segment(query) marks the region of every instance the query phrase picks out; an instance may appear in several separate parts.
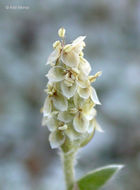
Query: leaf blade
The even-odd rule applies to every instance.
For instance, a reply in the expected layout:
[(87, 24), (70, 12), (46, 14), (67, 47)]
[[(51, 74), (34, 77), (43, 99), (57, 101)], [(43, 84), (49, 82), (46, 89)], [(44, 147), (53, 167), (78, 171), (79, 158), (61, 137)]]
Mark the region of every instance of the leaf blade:
[(80, 190), (97, 190), (103, 186), (113, 175), (114, 174), (118, 171), (124, 166), (122, 165), (108, 165), (110, 166), (103, 167), (95, 170), (89, 173), (80, 179), (79, 179), (77, 183)]

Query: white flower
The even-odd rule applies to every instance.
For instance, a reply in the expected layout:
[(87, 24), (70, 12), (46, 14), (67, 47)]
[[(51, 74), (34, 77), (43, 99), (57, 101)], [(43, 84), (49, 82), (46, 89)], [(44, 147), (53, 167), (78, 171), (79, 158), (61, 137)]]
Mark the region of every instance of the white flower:
[(65, 134), (64, 136), (63, 130), (66, 130), (67, 128), (67, 126), (62, 122), (58, 121), (57, 116), (58, 115), (57, 112), (53, 112), (51, 116), (46, 119), (46, 123), (48, 127), (48, 128), (51, 132), (50, 136), (49, 137), (50, 143), (52, 148), (56, 148), (60, 146), (64, 143), (65, 139)]
[(86, 100), (82, 98), (77, 94), (75, 94), (74, 99), (75, 106), (77, 111), (76, 110), (76, 114), (73, 120), (73, 125), (75, 130), (80, 133), (86, 133), (84, 132), (88, 131), (89, 123), (89, 121), (93, 119), (96, 115), (96, 110), (92, 107), (94, 106), (93, 102), (89, 99)]
[[(65, 118), (68, 121), (72, 120), (68, 118), (67, 119), (66, 113), (63, 112), (58, 114), (57, 112), (53, 112), (51, 116), (47, 118), (46, 119), (46, 123), (51, 133), (49, 137), (50, 143), (52, 148), (56, 148), (61, 146), (64, 142), (67, 136), (71, 141), (78, 139), (79, 139), (80, 135), (80, 134), (75, 131), (72, 126), (72, 123), (65, 124), (65, 121), (61, 118)], [(63, 121), (60, 120), (62, 119)]]
[(98, 75), (97, 73), (93, 76), (91, 76), (86, 80), (82, 83), (77, 83), (79, 84), (78, 91), (79, 96), (85, 99), (88, 99), (90, 97), (95, 104), (99, 104), (99, 105), (101, 104), (99, 100), (95, 89), (91, 86), (91, 82), (96, 80), (97, 77), (100, 76), (98, 72)]
[(79, 64), (79, 59), (80, 61), (79, 56), (79, 55), (73, 51), (72, 51), (69, 53), (63, 52), (61, 59), (62, 59), (63, 63), (65, 63), (67, 66), (72, 67), (77, 67)]
[(64, 131), (65, 136), (69, 138), (68, 139), (72, 142), (76, 141), (80, 139), (81, 139), (81, 138), (83, 134), (79, 133), (78, 132), (74, 130), (73, 125), (74, 124), (70, 123), (67, 129), (67, 130)]
[(62, 94), (58, 93), (56, 94), (52, 97), (52, 99), (53, 103), (56, 109), (60, 111), (66, 111), (68, 107), (68, 103), (66, 97), (65, 98)]
[(88, 99), (90, 97), (95, 104), (99, 104), (100, 105), (101, 104), (99, 100), (96, 92), (94, 88), (90, 86), (91, 87), (84, 88), (80, 88), (79, 86), (78, 90), (78, 94), (81, 95), (79, 96), (85, 99)]
[(77, 85), (75, 81), (71, 86), (68, 86), (65, 82), (64, 80), (61, 84), (61, 88), (62, 92), (65, 97), (70, 98), (74, 95), (77, 89)]
[(63, 112), (59, 112), (58, 117), (59, 120), (63, 122), (68, 123), (71, 121), (72, 121), (73, 117), (73, 113), (72, 115), (69, 111), (65, 111)]
[(47, 75), (47, 76), (49, 80), (49, 81), (54, 82), (61, 82), (60, 86), (62, 93), (65, 97), (69, 98), (73, 96), (77, 88), (76, 78), (75, 77), (76, 71), (72, 70), (73, 69), (68, 70), (61, 66), (55, 66), (51, 68)]
[(73, 44), (69, 44), (65, 46), (64, 47), (61, 57), (62, 60), (64, 64), (70, 67), (76, 67), (78, 66), (80, 61), (80, 57), (79, 55), (82, 50), (84, 47), (85, 43), (83, 41), (85, 38), (85, 36), (81, 36), (79, 37), (75, 40), (71, 43)]
[(65, 137), (64, 134), (59, 131), (55, 131), (51, 133), (49, 137), (50, 144), (52, 148), (57, 148), (61, 146), (64, 142), (65, 141)]
[(66, 74), (66, 70), (61, 66), (55, 66), (51, 68), (46, 76), (48, 77), (49, 81), (54, 82), (58, 82), (63, 80), (64, 79)]
[(87, 119), (83, 113), (84, 112), (78, 112), (74, 118), (73, 122), (74, 128), (77, 132), (82, 133), (86, 132), (88, 128), (89, 124), (89, 120)]
[(67, 97), (65, 97), (60, 93), (51, 85), (48, 85), (48, 89), (45, 91), (49, 94), (48, 95), (45, 101), (43, 108), (43, 112), (44, 116), (49, 116), (47, 115), (51, 114), (52, 110), (52, 108), (61, 111), (66, 111), (68, 107), (68, 102), (66, 98)]
[(52, 52), (48, 58), (47, 63), (47, 65), (50, 64), (52, 65), (56, 63), (57, 60), (60, 56), (62, 47), (60, 41), (56, 41), (53, 45), (54, 49), (55, 48), (53, 52)]

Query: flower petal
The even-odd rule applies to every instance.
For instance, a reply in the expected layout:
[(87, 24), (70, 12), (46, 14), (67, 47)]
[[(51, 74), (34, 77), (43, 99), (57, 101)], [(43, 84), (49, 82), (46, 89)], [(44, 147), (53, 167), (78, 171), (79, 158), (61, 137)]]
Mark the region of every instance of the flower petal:
[(91, 98), (92, 100), (95, 104), (99, 104), (100, 105), (101, 104), (99, 100), (96, 92), (94, 88), (92, 87), (90, 87), (91, 94)]
[(80, 145), (80, 147), (82, 147), (88, 144), (92, 139), (95, 133), (95, 129), (90, 133), (86, 133), (84, 139), (83, 137), (83, 141)]
[(91, 119), (95, 118), (97, 112), (96, 111), (93, 107), (89, 112), (88, 114), (87, 112), (86, 118), (89, 120), (93, 120)]
[(61, 58), (64, 64), (70, 67), (77, 67), (79, 63), (79, 55), (73, 51), (66, 53), (65, 52), (63, 53)]
[(60, 54), (60, 50), (56, 49), (50, 54), (50, 57), (49, 55), (48, 59), (46, 64), (50, 64), (55, 63), (58, 58), (59, 58)]
[(88, 128), (88, 132), (90, 133), (95, 129), (100, 132), (104, 132), (97, 122), (95, 118), (91, 119), (93, 120), (90, 120)]
[(66, 132), (64, 132), (66, 136), (71, 140), (69, 141), (73, 141), (81, 138), (81, 134), (82, 135), (84, 134), (78, 133), (78, 132), (74, 130), (72, 125), (69, 125), (67, 130), (64, 131)]
[(85, 99), (88, 99), (90, 95), (90, 90), (87, 86), (87, 88), (80, 88), (79, 86), (78, 91), (79, 96)]
[(74, 98), (74, 104), (76, 107), (77, 108), (81, 108), (82, 107), (84, 103), (84, 99), (80, 97), (78, 93), (75, 93), (73, 100)]
[(89, 98), (85, 100), (84, 103), (81, 108), (82, 108), (84, 114), (86, 115), (90, 114), (90, 113), (94, 106), (95, 105), (91, 99), (92, 98)]
[(81, 133), (85, 133), (87, 131), (89, 123), (89, 119), (88, 121), (87, 119), (82, 112), (78, 112), (80, 113), (77, 113), (73, 121), (74, 128), (77, 132)]
[(43, 109), (43, 116), (45, 117), (49, 115), (51, 113), (52, 109), (52, 102), (50, 97), (48, 95), (47, 97), (44, 104)]
[(58, 119), (63, 122), (66, 123), (70, 122), (73, 118), (73, 115), (68, 112), (70, 111), (63, 111), (65, 112), (60, 112), (58, 115)]
[(90, 73), (91, 69), (91, 67), (89, 63), (86, 59), (82, 58), (80, 58), (80, 66), (79, 64), (80, 69), (86, 76)]
[(73, 46), (75, 46), (79, 44), (84, 41), (84, 39), (87, 37), (85, 36), (80, 36), (76, 38), (72, 43)]
[(86, 88), (89, 84), (88, 80), (86, 79), (88, 79), (86, 75), (82, 72), (81, 71), (79, 76), (78, 74), (77, 80), (76, 80), (78, 85), (82, 88)]
[(65, 97), (70, 98), (75, 94), (77, 87), (77, 85), (75, 81), (74, 84), (71, 85), (73, 86), (68, 86), (63, 82), (65, 81), (61, 82), (61, 87), (62, 93)]
[(101, 127), (97, 121), (96, 122), (96, 130), (99, 132), (104, 132), (104, 131)]
[(66, 98), (60, 94), (58, 92), (54, 97), (53, 95), (52, 101), (53, 99), (53, 103), (56, 109), (58, 109), (60, 111), (66, 111), (68, 107), (68, 103)]
[(47, 126), (50, 131), (55, 131), (56, 130), (58, 126), (58, 122), (55, 117), (51, 116), (52, 117), (48, 117), (46, 121)]
[(65, 78), (65, 74), (66, 74), (63, 67), (59, 66), (54, 66), (56, 67), (52, 67), (49, 71), (47, 75), (46, 75), (51, 82), (57, 82), (61, 81)]
[(86, 37), (87, 36), (79, 36), (79, 37), (75, 39), (72, 43), (72, 45), (74, 49), (74, 51), (78, 53), (79, 54), (83, 49), (85, 45), (85, 43), (83, 42)]
[(96, 126), (96, 121), (97, 120), (93, 119), (91, 120), (90, 120), (88, 128), (88, 133), (91, 133), (95, 130)]
[(52, 148), (57, 148), (61, 146), (64, 142), (65, 141), (65, 137), (63, 133), (60, 131), (55, 131), (51, 133), (49, 137), (50, 144)]

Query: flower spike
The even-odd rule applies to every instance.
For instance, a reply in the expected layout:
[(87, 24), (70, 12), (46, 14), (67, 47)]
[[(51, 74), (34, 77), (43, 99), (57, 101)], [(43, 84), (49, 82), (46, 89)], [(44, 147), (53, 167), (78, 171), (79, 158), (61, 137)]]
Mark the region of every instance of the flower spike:
[(96, 78), (100, 76), (102, 72), (97, 72), (94, 76), (89, 76), (91, 69), (89, 62), (84, 58), (83, 50), (85, 46), (85, 36), (81, 36), (77, 38), (70, 44), (64, 44), (65, 32), (66, 32), (64, 28), (60, 28), (58, 31), (58, 35), (62, 40), (54, 42), (53, 46), (54, 50), (49, 57), (47, 63), (51, 65), (51, 68), (46, 76), (49, 80), (46, 91), (47, 93), (47, 97), (44, 104), (43, 111), (43, 124), (48, 126), (50, 133), (49, 141), (52, 148), (59, 148), (65, 150), (67, 153), (76, 148), (80, 148), (82, 144), (92, 137), (95, 130), (102, 132), (101, 128), (97, 125), (96, 118), (97, 113), (95, 109), (95, 104), (101, 104), (98, 98), (97, 94), (95, 90), (91, 85), (91, 83), (95, 82)]

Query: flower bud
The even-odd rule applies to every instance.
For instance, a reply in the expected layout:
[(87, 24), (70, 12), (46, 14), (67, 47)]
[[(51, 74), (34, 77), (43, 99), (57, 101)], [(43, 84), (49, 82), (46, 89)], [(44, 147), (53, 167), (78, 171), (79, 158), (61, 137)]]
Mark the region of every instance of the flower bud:
[(63, 27), (59, 29), (58, 32), (58, 36), (62, 38), (64, 38), (65, 34), (65, 29)]
[(94, 83), (96, 79), (102, 75), (102, 71), (97, 72), (95, 75), (92, 76), (89, 76), (89, 80), (92, 84), (93, 81)]
[(60, 46), (60, 41), (55, 41), (53, 44), (53, 48), (56, 48), (59, 44)]
[(71, 44), (67, 44), (68, 45), (65, 45), (63, 50), (65, 50), (63, 51), (67, 53), (71, 51), (73, 47), (72, 46)]

